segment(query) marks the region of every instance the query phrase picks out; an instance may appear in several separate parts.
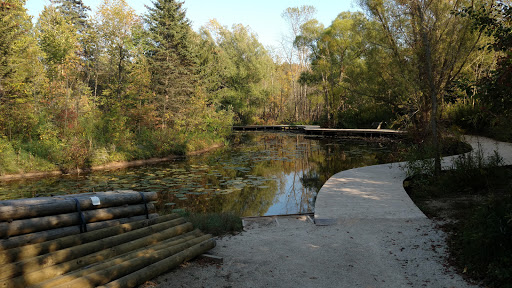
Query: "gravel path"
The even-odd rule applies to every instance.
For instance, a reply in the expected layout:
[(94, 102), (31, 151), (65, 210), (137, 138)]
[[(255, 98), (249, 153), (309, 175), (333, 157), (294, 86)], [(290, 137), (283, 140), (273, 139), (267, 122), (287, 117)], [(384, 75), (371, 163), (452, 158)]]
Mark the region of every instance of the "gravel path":
[[(399, 163), (366, 167), (344, 171), (335, 175), (326, 182), (320, 191), (315, 206), (315, 225), (309, 216), (291, 217), (257, 218), (246, 221), (246, 231), (238, 235), (219, 239), (211, 254), (223, 257), (223, 264), (205, 264), (200, 261), (193, 261), (145, 284), (149, 287), (478, 287), (469, 284), (445, 264), (445, 236), (413, 203), (403, 189), (402, 183), (406, 175), (399, 167)], [(487, 156), (497, 149), (507, 162), (512, 164), (512, 144), (496, 142), (487, 138), (467, 137), (467, 141), (475, 148), (480, 146)], [(447, 157), (443, 164), (450, 167), (453, 157)]]

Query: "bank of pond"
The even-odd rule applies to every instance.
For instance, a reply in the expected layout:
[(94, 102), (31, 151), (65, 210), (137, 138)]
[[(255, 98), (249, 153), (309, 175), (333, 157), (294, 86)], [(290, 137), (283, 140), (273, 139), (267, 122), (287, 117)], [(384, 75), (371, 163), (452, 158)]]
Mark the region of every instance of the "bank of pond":
[(159, 164), (89, 173), (84, 175), (67, 175), (37, 179), (18, 180), (0, 183), (0, 200), (115, 190), (130, 190), (150, 192), (158, 192), (157, 210), (161, 212), (177, 212), (185, 210), (192, 212), (206, 213), (213, 212), (231, 212), (240, 216), (253, 216), (295, 214), (313, 212), (316, 195), (326, 180), (336, 173), (347, 169), (391, 162), (395, 161), (397, 143), (389, 139), (373, 140), (362, 138), (335, 138), (313, 137), (293, 133), (277, 132), (235, 132), (228, 146), (197, 156), (190, 156)]

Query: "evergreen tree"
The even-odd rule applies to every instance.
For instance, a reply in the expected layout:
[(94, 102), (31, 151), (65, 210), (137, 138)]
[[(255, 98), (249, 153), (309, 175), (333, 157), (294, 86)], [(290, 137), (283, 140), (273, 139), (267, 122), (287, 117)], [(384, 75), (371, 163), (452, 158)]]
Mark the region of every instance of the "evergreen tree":
[(96, 84), (91, 80), (94, 76), (94, 66), (97, 55), (95, 53), (97, 52), (95, 38), (96, 35), (93, 30), (87, 13), (91, 11), (90, 7), (85, 5), (82, 0), (51, 0), (55, 10), (73, 26), (74, 33), (78, 34), (78, 42), (80, 45), (80, 51), (77, 51), (83, 63), (84, 70), (81, 73), (82, 81), (88, 84), (93, 92)]
[(46, 65), (50, 79), (52, 80), (56, 77), (56, 73), (57, 66), (63, 64), (66, 58), (70, 55), (76, 52), (78, 45), (78, 41), (76, 31), (69, 20), (62, 15), (54, 6), (45, 6), (39, 17), (36, 27), (38, 31), (38, 41), (41, 48), (45, 53), (44, 61)]
[(23, 5), (25, 1), (19, 0), (10, 0), (6, 1), (0, 1), (0, 98), (5, 90), (5, 82), (14, 72), (12, 65), (13, 59), (16, 57), (14, 47), (16, 44), (30, 28), (30, 20)]
[(158, 0), (152, 3), (154, 7), (148, 7), (149, 13), (146, 18), (152, 46), (148, 52), (150, 67), (152, 86), (158, 98), (162, 129), (168, 126), (171, 120), (176, 124), (180, 116), (184, 115), (183, 111), (186, 107), (194, 91), (194, 87), (197, 82), (196, 72), (197, 66), (197, 59), (192, 47), (192, 41), (190, 24), (182, 7), (183, 3), (173, 0)]
[(85, 5), (82, 0), (54, 0), (51, 2), (57, 5), (57, 9), (62, 15), (70, 20), (72, 24), (76, 27), (78, 31), (83, 32), (88, 27), (87, 18), (87, 13), (91, 10), (90, 7)]

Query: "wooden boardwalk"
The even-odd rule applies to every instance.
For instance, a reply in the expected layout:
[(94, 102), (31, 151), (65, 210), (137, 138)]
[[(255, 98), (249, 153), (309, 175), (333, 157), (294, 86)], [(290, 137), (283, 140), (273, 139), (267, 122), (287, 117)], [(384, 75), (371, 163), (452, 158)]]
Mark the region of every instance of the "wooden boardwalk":
[[(278, 130), (284, 131), (289, 130), (304, 130), (306, 126), (296, 125), (248, 125), (246, 126), (234, 126), (231, 128), (235, 131), (259, 131)], [(316, 126), (314, 127), (318, 127), (320, 126)]]
[(312, 125), (250, 125), (248, 126), (233, 126), (233, 131), (271, 131), (275, 130), (284, 131), (295, 131), (303, 133), (307, 135), (335, 136), (352, 136), (375, 137), (403, 137), (406, 133), (405, 131), (401, 131), (388, 129), (338, 129), (320, 128), (320, 126)]

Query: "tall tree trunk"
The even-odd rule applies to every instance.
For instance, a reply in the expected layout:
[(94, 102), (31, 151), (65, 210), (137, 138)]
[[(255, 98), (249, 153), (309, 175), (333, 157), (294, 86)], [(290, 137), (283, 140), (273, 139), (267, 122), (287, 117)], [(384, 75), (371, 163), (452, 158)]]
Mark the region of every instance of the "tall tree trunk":
[(440, 176), (441, 169), (441, 165), (439, 144), (438, 125), (437, 121), (438, 113), (437, 93), (436, 88), (433, 77), (432, 65), (431, 46), (430, 40), (427, 33), (426, 28), (425, 30), (424, 15), (421, 6), (419, 2), (417, 2), (417, 7), (420, 24), (421, 33), (424, 51), (425, 53), (426, 71), (432, 108), (431, 109), (431, 118), (432, 140), (433, 143), (435, 156), (434, 171), (436, 177)]
[(331, 127), (331, 115), (330, 102), (328, 90), (327, 88), (326, 77), (324, 73), (322, 73), (322, 77), (323, 85), (322, 83), (325, 100), (326, 109), (327, 119), (327, 123), (328, 127)]
[(123, 52), (123, 47), (121, 46), (119, 46), (119, 55), (118, 70), (117, 89), (118, 99), (120, 103), (121, 101), (121, 95), (122, 79), (122, 75), (123, 69), (122, 62), (124, 57)]

